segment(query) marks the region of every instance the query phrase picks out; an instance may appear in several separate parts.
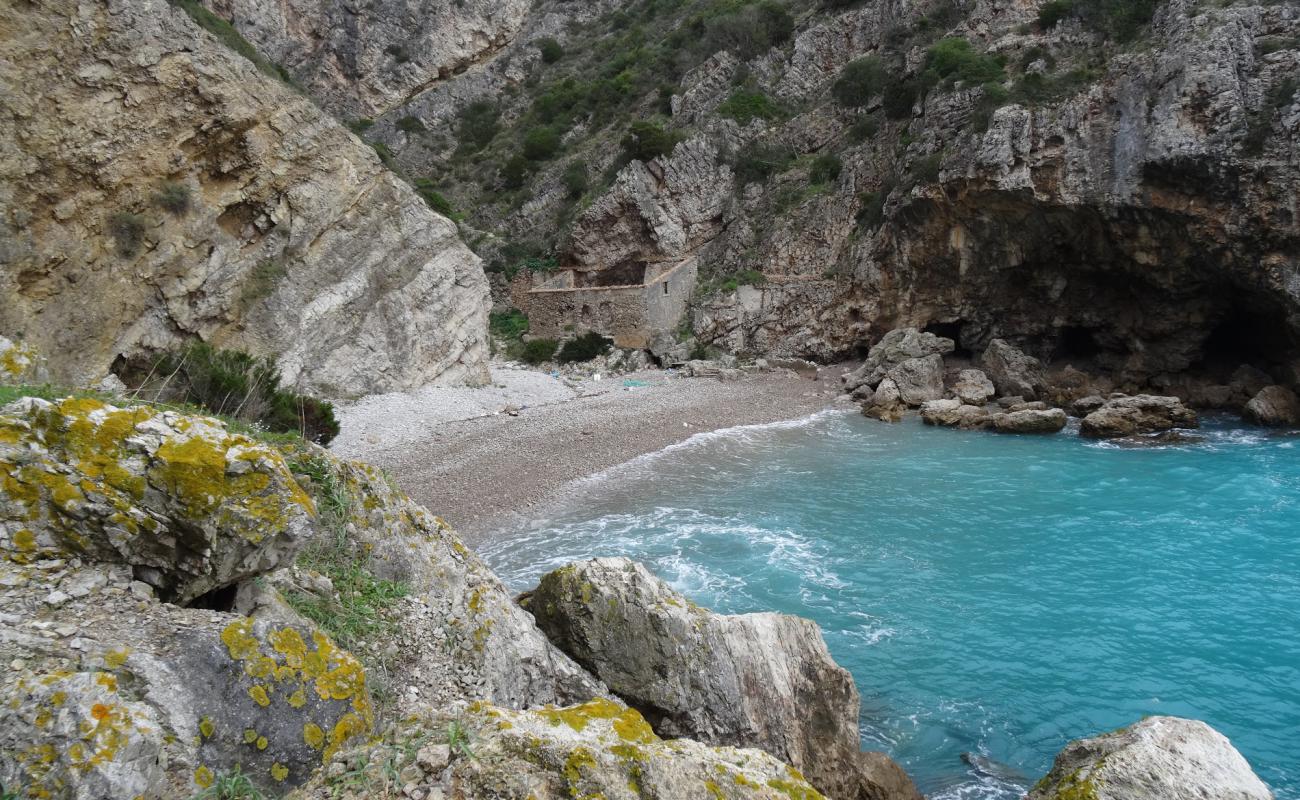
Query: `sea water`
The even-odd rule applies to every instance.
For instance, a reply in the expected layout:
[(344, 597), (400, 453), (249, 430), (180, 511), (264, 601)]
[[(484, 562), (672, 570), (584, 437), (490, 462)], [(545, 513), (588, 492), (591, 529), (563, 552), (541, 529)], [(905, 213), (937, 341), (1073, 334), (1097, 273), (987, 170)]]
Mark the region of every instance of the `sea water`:
[(834, 658), (853, 673), (862, 696), (861, 725), (865, 748), (885, 750), (902, 763), (925, 793), (941, 798), (1014, 798), (1022, 795), (1065, 743), (1158, 714), (1200, 718), (1227, 735), (1281, 800), (1300, 800), (1300, 438), (1241, 428), (1237, 420), (1211, 420), (1195, 441), (1142, 447), (1093, 442), (1072, 435), (1012, 436), (874, 422), (852, 413), (824, 412), (807, 420), (706, 434), (589, 480), (554, 518), (489, 542), (482, 552), (514, 588), (531, 587), (539, 575), (568, 561), (606, 554), (638, 558), (698, 603), (726, 613), (779, 610), (818, 621)]

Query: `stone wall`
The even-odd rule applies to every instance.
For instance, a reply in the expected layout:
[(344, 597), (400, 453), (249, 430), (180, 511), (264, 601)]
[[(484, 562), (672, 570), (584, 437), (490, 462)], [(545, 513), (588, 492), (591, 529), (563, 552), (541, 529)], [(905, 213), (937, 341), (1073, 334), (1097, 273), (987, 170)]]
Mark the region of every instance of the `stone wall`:
[(678, 327), (694, 290), (698, 267), (696, 259), (688, 259), (643, 285), (611, 287), (573, 287), (573, 273), (569, 271), (520, 296), (523, 310), (529, 315), (531, 333), (540, 337), (560, 338), (574, 332), (595, 331), (613, 338), (617, 347), (646, 348), (657, 334), (669, 333)]

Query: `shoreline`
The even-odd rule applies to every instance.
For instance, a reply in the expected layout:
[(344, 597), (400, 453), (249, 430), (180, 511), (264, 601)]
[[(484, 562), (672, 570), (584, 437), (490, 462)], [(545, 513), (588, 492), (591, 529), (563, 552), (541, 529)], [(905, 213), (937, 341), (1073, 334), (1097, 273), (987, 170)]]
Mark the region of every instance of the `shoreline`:
[(479, 389), (425, 388), (412, 392), (373, 396), (339, 409), (344, 432), (331, 448), (338, 456), (367, 461), (385, 470), (412, 499), (445, 519), (471, 547), (528, 523), (565, 498), (571, 485), (642, 456), (657, 452), (700, 434), (738, 426), (764, 424), (801, 418), (834, 405), (842, 391), (839, 378), (848, 368), (837, 364), (798, 375), (788, 371), (754, 372), (729, 382), (709, 377), (684, 377), (660, 370), (649, 370), (597, 380), (566, 382), (540, 372), (499, 365), (493, 368), (493, 385)]

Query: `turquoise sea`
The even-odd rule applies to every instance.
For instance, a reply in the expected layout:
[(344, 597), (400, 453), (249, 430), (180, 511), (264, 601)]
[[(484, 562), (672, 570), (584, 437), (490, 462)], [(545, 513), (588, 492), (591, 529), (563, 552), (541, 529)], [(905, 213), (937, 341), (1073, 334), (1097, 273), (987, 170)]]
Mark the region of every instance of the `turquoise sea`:
[[(1152, 713), (1202, 718), (1229, 737), (1281, 800), (1300, 800), (1300, 465), (1300, 438), (1243, 428), (1235, 418), (1210, 420), (1197, 442), (1129, 448), (1070, 436), (1020, 437), (927, 428), (914, 421), (889, 426), (846, 412), (824, 412), (806, 420), (705, 434), (587, 481), (565, 508), (521, 533), (497, 538), (481, 549), (489, 561), (516, 589), (530, 587), (541, 573), (569, 561), (599, 555), (632, 555), (702, 605), (726, 612), (778, 610), (817, 620), (836, 659), (853, 673), (863, 698), (861, 724), (866, 747), (892, 753), (933, 798), (1018, 798), (1068, 740), (1122, 726)], [(961, 754), (981, 755), (995, 766), (970, 767)]]

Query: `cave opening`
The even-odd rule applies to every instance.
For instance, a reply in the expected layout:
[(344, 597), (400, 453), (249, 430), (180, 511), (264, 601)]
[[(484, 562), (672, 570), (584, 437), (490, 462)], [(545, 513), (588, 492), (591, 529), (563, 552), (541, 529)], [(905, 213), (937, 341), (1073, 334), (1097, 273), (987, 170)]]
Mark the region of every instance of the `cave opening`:
[(1057, 329), (1057, 339), (1054, 351), (1054, 358), (1064, 360), (1076, 359), (1085, 361), (1094, 359), (1103, 352), (1103, 348), (1098, 342), (1092, 329), (1081, 326), (1065, 326)]
[(969, 348), (963, 346), (962, 331), (966, 324), (966, 320), (961, 319), (950, 321), (931, 321), (923, 327), (922, 332), (950, 339), (957, 343), (952, 355), (958, 358), (972, 358), (974, 354)]
[(214, 611), (229, 612), (234, 610), (235, 602), (238, 589), (238, 584), (229, 585), (215, 588), (195, 598), (186, 605), (187, 607)]
[(1296, 339), (1280, 309), (1258, 305), (1234, 305), (1209, 331), (1201, 346), (1202, 359), (1200, 366), (1209, 370), (1228, 372), (1243, 364), (1264, 368), (1294, 356), (1298, 348)]

